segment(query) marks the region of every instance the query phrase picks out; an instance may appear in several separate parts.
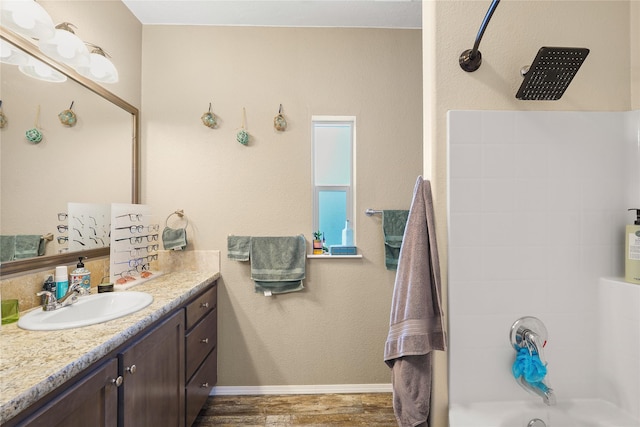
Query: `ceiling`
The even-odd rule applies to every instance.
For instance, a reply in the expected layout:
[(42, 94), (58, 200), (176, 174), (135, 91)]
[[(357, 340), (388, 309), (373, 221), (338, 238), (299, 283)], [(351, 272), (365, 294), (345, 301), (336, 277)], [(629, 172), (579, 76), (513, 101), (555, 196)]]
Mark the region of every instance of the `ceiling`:
[(303, 27), (395, 28), (421, 29), (421, 0), (394, 0), (388, 1), (374, 0), (199, 0), (122, 0), (143, 25), (193, 25), (238, 26)]

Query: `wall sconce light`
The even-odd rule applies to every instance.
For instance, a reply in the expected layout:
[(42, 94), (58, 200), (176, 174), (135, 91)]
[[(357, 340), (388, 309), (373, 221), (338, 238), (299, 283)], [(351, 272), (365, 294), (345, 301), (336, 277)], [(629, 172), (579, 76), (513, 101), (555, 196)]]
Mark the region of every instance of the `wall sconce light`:
[(89, 56), (89, 63), (86, 65), (77, 66), (77, 71), (84, 76), (98, 82), (109, 83), (115, 83), (119, 81), (118, 71), (112, 62), (108, 59), (109, 55), (100, 47), (89, 43), (85, 43), (91, 48), (91, 52)]
[(44, 8), (33, 0), (3, 0), (0, 9), (0, 19), (3, 26), (15, 32), (31, 38), (42, 39), (47, 39), (53, 37), (55, 32), (54, 24), (51, 18)]

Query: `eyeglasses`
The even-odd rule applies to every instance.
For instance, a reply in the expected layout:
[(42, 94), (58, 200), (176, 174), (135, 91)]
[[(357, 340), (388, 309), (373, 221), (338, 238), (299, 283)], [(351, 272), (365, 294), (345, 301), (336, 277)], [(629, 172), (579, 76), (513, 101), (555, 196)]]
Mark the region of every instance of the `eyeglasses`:
[(83, 236), (79, 229), (78, 229), (74, 227), (73, 230), (77, 231), (80, 237), (82, 238)]
[(143, 263), (145, 264), (140, 264), (135, 266), (135, 271), (137, 272), (141, 272), (149, 269), (150, 267), (151, 266), (147, 263)]
[(151, 232), (152, 231), (159, 231), (159, 224), (153, 224), (143, 228)]
[(158, 254), (154, 254), (152, 255), (148, 255), (145, 257), (142, 258), (148, 261), (153, 261), (158, 259)]
[(129, 217), (130, 221), (141, 221), (143, 215), (141, 214), (135, 214), (131, 213), (129, 214), (125, 214), (116, 216), (116, 218), (118, 218)]
[(135, 258), (137, 259), (133, 259), (123, 262), (118, 262), (114, 264), (128, 264), (130, 268), (131, 267), (134, 267), (138, 265), (143, 264), (144, 258)]
[(63, 221), (67, 219), (68, 215), (68, 214), (63, 212), (56, 215), (58, 215), (58, 219), (59, 221)]
[(142, 232), (145, 228), (144, 226), (140, 225), (137, 226), (133, 225), (132, 226), (124, 227), (118, 227), (114, 228), (117, 230), (121, 230), (128, 229), (131, 233)]
[(82, 226), (83, 228), (84, 226), (84, 224), (78, 217), (74, 216), (73, 215), (73, 219), (77, 220)]
[(62, 233), (62, 232), (66, 232), (68, 230), (68, 226), (66, 225), (57, 225), (57, 230)]
[(152, 235), (140, 236), (147, 239), (147, 242), (157, 241), (158, 239), (158, 234), (154, 234)]
[(150, 252), (158, 250), (159, 246), (158, 244), (154, 244), (156, 245), (152, 245), (137, 247), (132, 249), (139, 250), (147, 250), (145, 251)]
[(114, 240), (117, 241), (123, 241), (130, 240), (128, 241), (132, 244), (138, 243), (141, 243), (144, 236), (134, 236), (136, 237), (132, 237), (117, 239)]
[(68, 241), (69, 238), (66, 236), (59, 236), (57, 239), (58, 243), (61, 244), (62, 244)]

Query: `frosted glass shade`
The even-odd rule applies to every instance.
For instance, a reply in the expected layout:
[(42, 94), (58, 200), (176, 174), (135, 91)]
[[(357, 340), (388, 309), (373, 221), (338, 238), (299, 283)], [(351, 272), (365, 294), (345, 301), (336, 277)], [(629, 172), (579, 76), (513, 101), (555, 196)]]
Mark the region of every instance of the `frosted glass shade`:
[(0, 39), (0, 62), (13, 65), (23, 65), (27, 64), (29, 57), (26, 53), (21, 50), (14, 47), (5, 41)]
[(98, 82), (107, 83), (114, 83), (118, 82), (119, 78), (117, 69), (109, 59), (98, 53), (91, 53), (89, 64), (78, 67), (77, 70), (81, 75)]
[(75, 68), (89, 64), (89, 52), (85, 44), (81, 39), (71, 32), (63, 29), (56, 29), (54, 37), (46, 40), (39, 40), (38, 46), (42, 52), (54, 59)]
[(67, 77), (43, 62), (31, 57), (26, 64), (20, 65), (18, 67), (21, 72), (30, 77), (45, 81), (54, 82), (63, 82), (67, 80)]
[(21, 35), (31, 38), (42, 40), (54, 37), (55, 29), (52, 19), (44, 9), (44, 8), (33, 0), (3, 0), (0, 4), (0, 20), (3, 26)]

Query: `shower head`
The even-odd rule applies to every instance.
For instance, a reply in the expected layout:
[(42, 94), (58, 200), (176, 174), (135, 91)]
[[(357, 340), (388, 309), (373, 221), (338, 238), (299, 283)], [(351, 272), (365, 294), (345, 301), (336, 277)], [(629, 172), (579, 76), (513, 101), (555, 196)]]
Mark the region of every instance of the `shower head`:
[(521, 100), (556, 100), (560, 99), (587, 56), (590, 50), (586, 48), (542, 47), (538, 52), (532, 64), (527, 71), (523, 71), (524, 79), (515, 97)]

